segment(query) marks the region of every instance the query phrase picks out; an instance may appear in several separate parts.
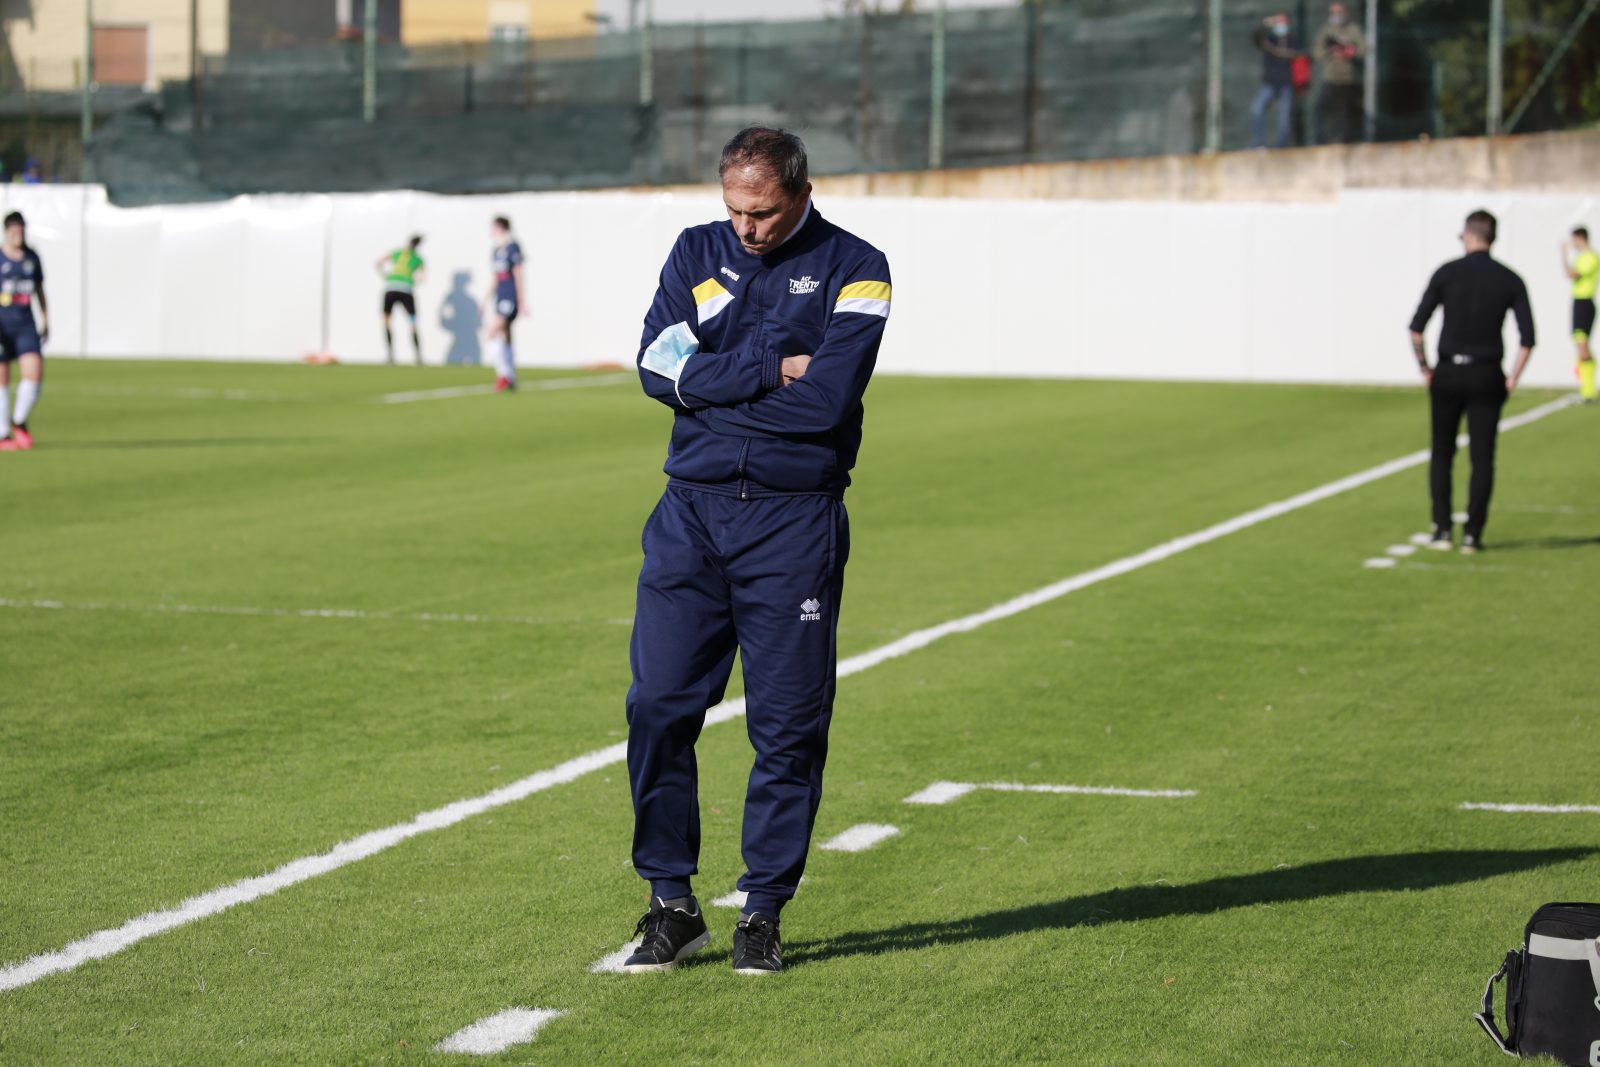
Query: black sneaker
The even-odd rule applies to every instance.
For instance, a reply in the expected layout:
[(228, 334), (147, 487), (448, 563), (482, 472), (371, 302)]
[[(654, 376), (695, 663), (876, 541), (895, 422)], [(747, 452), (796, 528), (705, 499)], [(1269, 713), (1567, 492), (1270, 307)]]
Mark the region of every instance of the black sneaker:
[(1432, 535), (1426, 544), (1427, 548), (1438, 551), (1449, 551), (1454, 547), (1453, 542), (1452, 530), (1448, 527), (1435, 526)]
[(759, 913), (754, 913), (741, 919), (735, 929), (733, 940), (733, 969), (737, 975), (768, 975), (783, 972), (778, 924)]
[(645, 973), (669, 971), (685, 958), (709, 944), (709, 932), (702, 913), (693, 895), (669, 900), (654, 898), (649, 911), (640, 919), (634, 934), (641, 937), (640, 947), (625, 961), (621, 968), (624, 973)]
[(1465, 555), (1473, 555), (1483, 550), (1484, 546), (1480, 536), (1468, 533), (1463, 535), (1459, 551)]

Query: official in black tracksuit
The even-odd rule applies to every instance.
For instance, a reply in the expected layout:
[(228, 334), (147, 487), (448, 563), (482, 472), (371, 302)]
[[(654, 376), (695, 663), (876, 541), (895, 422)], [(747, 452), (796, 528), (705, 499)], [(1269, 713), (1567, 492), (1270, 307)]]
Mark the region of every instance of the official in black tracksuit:
[[(1461, 238), (1467, 255), (1439, 267), (1430, 281), (1410, 326), (1414, 356), (1429, 388), (1432, 419), (1432, 446), (1429, 476), (1432, 501), (1433, 535), (1428, 547), (1445, 551), (1453, 547), (1452, 468), (1461, 421), (1465, 414), (1470, 441), (1471, 474), (1468, 513), (1461, 544), (1463, 554), (1480, 551), (1493, 486), (1495, 446), (1501, 409), (1524, 371), (1536, 339), (1526, 285), (1516, 273), (1489, 256), (1496, 235), (1496, 218), (1482, 209), (1468, 216)], [(1520, 337), (1520, 351), (1510, 376), (1503, 373), (1503, 323), (1508, 312), (1514, 315)], [(1423, 331), (1433, 313), (1441, 304), (1445, 311), (1436, 364), (1431, 370), (1425, 357)]]
[(842, 498), (861, 442), (863, 403), (891, 303), (889, 267), (881, 251), (823, 218), (811, 203), (803, 144), (784, 131), (752, 126), (727, 144), (719, 170), (728, 219), (684, 230), (667, 260), (645, 325), (638, 364), (643, 391), (673, 412), (667, 488), (645, 526), (631, 653), (633, 683), (628, 695), (628, 765), (635, 816), (633, 866), (651, 885), (651, 910), (639, 921), (640, 946), (622, 966), (627, 972), (664, 971), (708, 942), (706, 924), (691, 890), (700, 844), (695, 745), (709, 707), (721, 701), (737, 651), (744, 673), (746, 729), (756, 754), (744, 806), (742, 891), (747, 894), (733, 940), (734, 971), (754, 975), (781, 971), (777, 923), (803, 872), (820, 797), (836, 675), (836, 636), (850, 532)]

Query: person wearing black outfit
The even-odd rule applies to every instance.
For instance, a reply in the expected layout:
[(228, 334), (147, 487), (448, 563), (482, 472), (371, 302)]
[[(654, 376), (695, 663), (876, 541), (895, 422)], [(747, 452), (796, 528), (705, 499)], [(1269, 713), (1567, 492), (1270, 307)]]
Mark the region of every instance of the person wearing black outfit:
[[(1461, 238), (1467, 255), (1439, 267), (1430, 280), (1410, 326), (1413, 353), (1431, 395), (1432, 445), (1429, 475), (1432, 500), (1433, 534), (1428, 547), (1440, 550), (1452, 549), (1452, 469), (1462, 415), (1466, 417), (1472, 468), (1468, 513), (1460, 548), (1467, 555), (1481, 550), (1494, 476), (1494, 458), (1500, 411), (1524, 372), (1536, 340), (1526, 285), (1518, 274), (1489, 256), (1498, 225), (1493, 215), (1481, 209), (1468, 216)], [(1503, 374), (1503, 322), (1508, 311), (1515, 316), (1521, 348), (1510, 376)], [(1430, 369), (1425, 355), (1423, 331), (1433, 313), (1442, 304), (1445, 311), (1436, 364)]]

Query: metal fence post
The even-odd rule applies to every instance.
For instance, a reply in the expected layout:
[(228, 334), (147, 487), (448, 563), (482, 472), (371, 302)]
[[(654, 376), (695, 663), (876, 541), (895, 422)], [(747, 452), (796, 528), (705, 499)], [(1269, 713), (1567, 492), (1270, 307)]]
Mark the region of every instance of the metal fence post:
[(639, 104), (647, 108), (653, 104), (653, 56), (654, 34), (653, 0), (645, 0), (645, 11), (640, 40), (639, 80)]
[(93, 90), (95, 74), (93, 49), (94, 29), (93, 0), (85, 0), (85, 25), (83, 79), (81, 100), (80, 133), (82, 158), (81, 167), (81, 178), (86, 183), (92, 181), (92, 166), (89, 153), (89, 143), (93, 134)]
[(1023, 156), (1025, 161), (1032, 161), (1037, 151), (1036, 119), (1039, 95), (1039, 80), (1041, 0), (1028, 0), (1025, 27), (1023, 145)]
[(1503, 113), (1503, 58), (1505, 38), (1504, 0), (1491, 0), (1490, 11), (1486, 132), (1490, 137), (1500, 134)]
[(1363, 107), (1365, 112), (1365, 140), (1370, 143), (1377, 139), (1378, 81), (1379, 39), (1378, 0), (1367, 0), (1366, 19), (1366, 53), (1364, 59)]
[(942, 167), (944, 159), (944, 120), (946, 83), (945, 70), (945, 0), (939, 0), (933, 14), (933, 26), (931, 52), (929, 153), (929, 168), (934, 169)]
[(378, 22), (377, 17), (378, 0), (364, 0), (363, 57), (363, 83), (362, 87), (363, 107), (363, 120), (369, 123), (374, 122), (376, 117), (376, 43)]
[(870, 167), (872, 163), (872, 57), (871, 16), (863, 7), (860, 25), (860, 78), (858, 102), (858, 140), (862, 163)]
[(1223, 56), (1222, 33), (1223, 27), (1222, 0), (1209, 0), (1207, 32), (1207, 75), (1205, 149), (1206, 154), (1215, 154), (1221, 150), (1222, 100), (1222, 60)]

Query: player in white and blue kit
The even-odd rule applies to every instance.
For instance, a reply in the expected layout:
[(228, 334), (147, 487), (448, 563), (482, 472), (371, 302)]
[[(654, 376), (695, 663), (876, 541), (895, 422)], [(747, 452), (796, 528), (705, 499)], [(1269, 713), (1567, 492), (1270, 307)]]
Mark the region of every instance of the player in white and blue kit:
[[(42, 347), (49, 334), (42, 262), (36, 252), (26, 244), (25, 218), (17, 211), (4, 218), (4, 236), (0, 246), (0, 451), (24, 451), (33, 448), (33, 437), (27, 423), (41, 393), (43, 372)], [(19, 365), (22, 381), (18, 384), (14, 413), (8, 406), (12, 364)], [(39, 308), (37, 321), (34, 314), (35, 304)]]
[(523, 256), (519, 245), (512, 235), (510, 221), (501, 215), (493, 220), (491, 230), (494, 242), (493, 261), (494, 283), (486, 316), (489, 353), (496, 369), (496, 392), (515, 390), (517, 380), (511, 329), (522, 304)]

